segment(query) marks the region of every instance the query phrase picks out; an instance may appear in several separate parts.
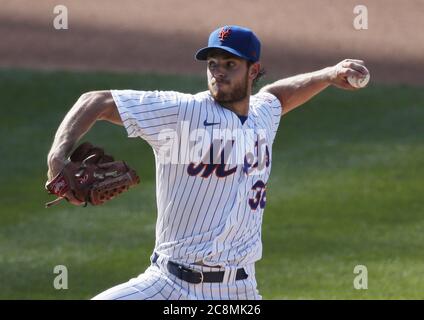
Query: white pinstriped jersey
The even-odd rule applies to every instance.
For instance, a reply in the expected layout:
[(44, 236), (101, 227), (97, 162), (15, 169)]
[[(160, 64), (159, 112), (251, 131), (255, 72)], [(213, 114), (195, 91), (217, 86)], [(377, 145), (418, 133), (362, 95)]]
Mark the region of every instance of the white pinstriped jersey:
[[(253, 263), (261, 258), (262, 253), (261, 232), (262, 218), (266, 200), (266, 187), (270, 174), (272, 158), (272, 146), (281, 116), (282, 109), (279, 100), (269, 93), (261, 93), (251, 96), (248, 117), (244, 124), (236, 114), (217, 103), (207, 91), (193, 95), (170, 91), (153, 91), (111, 90), (115, 102), (129, 137), (140, 137), (147, 141), (154, 150), (156, 161), (156, 190), (158, 214), (157, 218), (155, 251), (176, 262), (191, 263), (201, 261), (208, 265), (233, 266), (241, 266)], [(187, 144), (218, 155), (219, 162), (208, 163), (209, 156), (202, 153), (200, 158), (185, 158), (178, 152), (177, 161), (164, 161), (162, 155), (175, 153), (187, 147)], [(229, 142), (236, 156), (230, 159), (219, 153), (212, 140), (216, 131), (227, 129), (231, 138), (222, 141)], [(201, 139), (192, 139), (197, 142), (188, 143), (189, 138), (188, 134)], [(196, 129), (203, 130), (196, 133)]]

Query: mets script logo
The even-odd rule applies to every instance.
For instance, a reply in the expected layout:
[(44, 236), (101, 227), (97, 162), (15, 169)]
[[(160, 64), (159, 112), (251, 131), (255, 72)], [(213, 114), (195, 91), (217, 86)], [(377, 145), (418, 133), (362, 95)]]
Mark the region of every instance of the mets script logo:
[(223, 41), (230, 35), (231, 31), (230, 27), (223, 27), (220, 31), (219, 35), (219, 39), (222, 41)]

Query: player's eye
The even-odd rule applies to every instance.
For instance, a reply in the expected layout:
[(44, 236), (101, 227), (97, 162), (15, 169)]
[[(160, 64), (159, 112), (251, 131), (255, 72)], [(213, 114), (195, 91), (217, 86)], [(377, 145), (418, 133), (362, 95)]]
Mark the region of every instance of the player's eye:
[(216, 66), (216, 62), (214, 61), (208, 61), (208, 67), (211, 68), (215, 68)]
[(229, 61), (228, 63), (227, 61), (227, 67), (230, 68), (234, 68), (236, 65), (237, 64), (233, 61)]

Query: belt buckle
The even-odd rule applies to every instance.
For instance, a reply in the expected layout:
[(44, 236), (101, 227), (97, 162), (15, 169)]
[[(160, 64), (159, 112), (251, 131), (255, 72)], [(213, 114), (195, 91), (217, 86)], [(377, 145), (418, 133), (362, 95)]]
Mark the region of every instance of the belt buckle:
[[(188, 268), (181, 265), (177, 265), (177, 267), (179, 271), (181, 276), (180, 278), (184, 280), (184, 278), (183, 274), (200, 274), (200, 279), (198, 280), (192, 281), (188, 281), (196, 284), (202, 283), (204, 280), (204, 276), (202, 271), (199, 271)], [(185, 280), (187, 281), (189, 280)]]
[(188, 268), (182, 267), (183, 270), (190, 273), (195, 274), (200, 274), (200, 279), (197, 281), (193, 283), (198, 284), (199, 284), (203, 282), (204, 280), (204, 275), (202, 271), (195, 270)]

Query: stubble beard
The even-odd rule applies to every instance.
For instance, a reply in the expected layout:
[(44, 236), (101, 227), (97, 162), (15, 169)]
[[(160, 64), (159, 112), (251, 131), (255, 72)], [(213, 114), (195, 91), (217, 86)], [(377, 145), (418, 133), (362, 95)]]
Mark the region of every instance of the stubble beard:
[(246, 76), (244, 81), (242, 81), (236, 85), (228, 92), (229, 91), (223, 92), (222, 90), (218, 91), (214, 91), (211, 84), (209, 83), (208, 82), (208, 87), (210, 92), (212, 96), (218, 103), (223, 104), (229, 104), (237, 102), (244, 100), (247, 96), (248, 92), (248, 77)]

